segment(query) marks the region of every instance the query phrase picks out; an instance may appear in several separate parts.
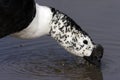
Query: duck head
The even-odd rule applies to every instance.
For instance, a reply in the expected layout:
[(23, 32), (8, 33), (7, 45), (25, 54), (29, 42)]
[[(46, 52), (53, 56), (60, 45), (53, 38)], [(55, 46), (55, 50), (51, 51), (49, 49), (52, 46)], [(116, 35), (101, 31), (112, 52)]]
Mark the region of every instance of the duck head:
[(75, 23), (71, 18), (57, 10), (53, 10), (54, 14), (51, 24), (51, 29), (50, 33), (53, 38), (59, 42), (61, 46), (62, 46), (69, 52), (77, 56), (83, 57), (85, 60), (92, 64), (99, 66), (101, 62), (101, 59), (103, 55), (103, 47), (101, 45), (97, 44), (94, 43), (91, 38), (86, 32), (82, 30), (80, 26)]

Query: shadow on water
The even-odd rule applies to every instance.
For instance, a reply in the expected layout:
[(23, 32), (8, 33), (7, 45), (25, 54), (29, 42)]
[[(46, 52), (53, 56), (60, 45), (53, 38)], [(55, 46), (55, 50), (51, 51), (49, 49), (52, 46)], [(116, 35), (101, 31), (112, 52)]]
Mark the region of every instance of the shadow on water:
[[(75, 59), (76, 58), (70, 55), (64, 50), (60, 47), (56, 45), (56, 42), (55, 45), (53, 41), (53, 44), (51, 39), (50, 44), (48, 40), (48, 43), (46, 43), (52, 46), (55, 46), (56, 48), (51, 47), (47, 45), (44, 47), (48, 47), (47, 48), (43, 48), (40, 46), (37, 46), (37, 48), (34, 46), (34, 48), (32, 48), (28, 45), (33, 45), (32, 42), (30, 44), (28, 43), (25, 44), (21, 46), (21, 44), (19, 47), (19, 44), (13, 47), (13, 48), (17, 49), (14, 51), (10, 50), (12, 49), (6, 48), (8, 49), (4, 48), (9, 52), (7, 53), (1, 54), (0, 59), (0, 77), (4, 79), (2, 80), (11, 80), (9, 79), (5, 79), (7, 78), (2, 76), (4, 75), (7, 76), (11, 78), (12, 76), (12, 80), (18, 80), (22, 78), (22, 79), (27, 80), (103, 80), (102, 72), (98, 68), (94, 67), (91, 67), (83, 64), (79, 65), (78, 64)], [(30, 49), (26, 51), (25, 48), (30, 48)], [(46, 37), (42, 39), (46, 39), (45, 40), (49, 37)], [(18, 49), (20, 49), (20, 51), (15, 51)], [(36, 44), (38, 42), (34, 43), (34, 44), (39, 45), (39, 44)], [(47, 41), (43, 41), (42, 43), (44, 43)], [(41, 40), (40, 42), (39, 43), (41, 43)], [(17, 77), (14, 76), (16, 75)]]
[(94, 67), (89, 67), (85, 65), (78, 65), (74, 59), (73, 56), (69, 55), (64, 49), (59, 46), (58, 46), (56, 42), (49, 37), (43, 37), (39, 39), (35, 40), (20, 40), (7, 37), (0, 40), (0, 80), (119, 80), (120, 78), (120, 62), (119, 64), (120, 58), (120, 35), (118, 34), (120, 31), (120, 26), (119, 28), (120, 22), (120, 16), (119, 18), (120, 11), (119, 9), (120, 5), (120, 1), (118, 0), (70, 0), (37, 0), (38, 4), (49, 5), (58, 9), (62, 11), (67, 14), (75, 20), (78, 24), (82, 25), (82, 27), (92, 38), (95, 42), (102, 43), (105, 49), (105, 51), (102, 64), (102, 71)]

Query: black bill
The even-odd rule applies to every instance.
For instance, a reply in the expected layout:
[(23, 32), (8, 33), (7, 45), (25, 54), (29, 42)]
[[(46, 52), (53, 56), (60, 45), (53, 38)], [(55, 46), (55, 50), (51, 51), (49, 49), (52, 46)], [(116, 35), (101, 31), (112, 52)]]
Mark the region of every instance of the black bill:
[(103, 48), (101, 45), (96, 45), (96, 47), (94, 48), (92, 53), (91, 56), (85, 56), (84, 59), (89, 62), (89, 63), (94, 65), (99, 66), (101, 65), (101, 59), (103, 56), (104, 49)]

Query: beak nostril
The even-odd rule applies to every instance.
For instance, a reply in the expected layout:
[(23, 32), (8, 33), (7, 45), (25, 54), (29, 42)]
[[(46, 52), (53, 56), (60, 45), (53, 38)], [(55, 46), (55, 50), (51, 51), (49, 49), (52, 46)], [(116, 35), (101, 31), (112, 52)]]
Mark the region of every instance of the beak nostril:
[(101, 61), (102, 60), (98, 60), (99, 64)]
[(102, 46), (98, 44), (96, 47), (96, 53), (99, 57), (100, 58), (104, 57), (103, 56), (103, 54), (104, 50)]

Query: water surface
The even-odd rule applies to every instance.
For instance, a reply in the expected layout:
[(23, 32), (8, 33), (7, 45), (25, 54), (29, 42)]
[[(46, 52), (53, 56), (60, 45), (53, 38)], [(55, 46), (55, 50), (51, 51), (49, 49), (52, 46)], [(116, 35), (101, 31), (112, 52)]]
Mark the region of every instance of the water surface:
[(102, 67), (103, 68), (99, 69), (93, 67), (89, 67), (84, 65), (78, 65), (76, 62), (75, 58), (58, 45), (53, 39), (48, 36), (45, 36), (38, 39), (30, 40), (21, 40), (9, 37), (6, 37), (0, 40), (0, 80), (119, 80), (120, 78), (120, 53), (119, 55), (120, 47), (120, 42), (119, 44), (120, 38), (119, 32), (120, 28), (119, 29), (120, 21), (120, 15), (119, 17), (120, 12), (119, 7), (120, 9), (120, 1), (118, 0), (99, 0), (101, 1), (95, 0), (44, 0), (37, 0), (38, 3), (42, 5), (46, 5), (57, 8), (58, 9), (65, 13), (75, 20), (93, 39), (96, 43), (99, 43), (103, 45), (105, 49), (104, 56), (102, 60)]

